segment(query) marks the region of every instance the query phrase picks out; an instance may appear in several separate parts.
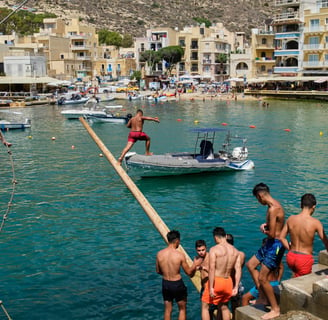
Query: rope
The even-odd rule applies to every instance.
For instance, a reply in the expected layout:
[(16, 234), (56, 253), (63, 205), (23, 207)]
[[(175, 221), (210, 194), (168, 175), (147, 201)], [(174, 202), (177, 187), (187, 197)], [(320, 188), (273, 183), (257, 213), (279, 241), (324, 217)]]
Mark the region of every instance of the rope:
[(2, 221), (0, 227), (0, 234), (2, 230), (11, 208), (15, 192), (15, 189), (17, 182), (15, 174), (14, 162), (13, 161), (12, 153), (10, 149), (11, 145), (11, 143), (7, 142), (4, 137), (1, 131), (0, 132), (0, 139), (6, 147), (7, 149), (7, 153), (8, 153), (12, 171), (12, 190), (9, 202), (8, 203), (7, 208), (2, 218)]
[[(12, 177), (13, 175), (12, 182), (12, 190), (9, 202), (8, 203), (6, 211), (3, 216), (2, 221), (0, 227), (0, 234), (2, 230), (9, 213), (12, 206), (12, 202), (14, 197), (15, 192), (15, 188), (17, 183), (15, 175), (15, 171), (13, 159), (11, 149), (10, 151), (11, 143), (7, 142), (0, 129), (0, 141), (6, 146), (10, 161), (12, 170)], [(12, 320), (12, 319), (3, 304), (2, 300), (0, 300), (0, 304), (1, 308), (6, 316), (8, 320)]]

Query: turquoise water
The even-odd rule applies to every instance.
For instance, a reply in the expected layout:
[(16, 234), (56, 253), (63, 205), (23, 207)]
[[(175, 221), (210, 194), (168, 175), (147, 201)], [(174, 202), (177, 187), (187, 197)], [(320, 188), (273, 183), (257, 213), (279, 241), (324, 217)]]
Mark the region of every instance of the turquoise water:
[[(6, 132), (5, 137), (13, 144), (12, 149), (18, 183), (13, 206), (0, 237), (0, 248), (2, 254), (0, 280), (1, 285), (0, 298), (13, 319), (162, 319), (161, 277), (155, 273), (155, 254), (166, 245), (134, 198), (123, 184), (105, 157), (99, 157), (100, 151), (79, 121), (67, 121), (60, 115), (61, 107), (51, 105), (12, 110), (23, 114), (0, 115), (4, 118), (32, 118), (32, 130)], [(211, 233), (214, 226), (222, 226), (235, 236), (235, 245), (250, 258), (261, 242), (263, 236), (258, 227), (265, 219), (265, 208), (258, 203), (252, 195), (253, 186), (262, 181), (271, 187), (272, 195), (281, 201), (288, 215), (299, 212), (300, 197), (307, 192), (315, 193), (318, 203), (315, 216), (321, 220), (327, 230), (328, 203), (327, 190), (328, 155), (327, 150), (327, 104), (313, 102), (271, 101), (269, 109), (261, 108), (258, 102), (190, 101), (153, 105), (142, 101), (125, 103), (127, 111), (134, 113), (136, 108), (142, 107), (146, 116), (158, 116), (162, 123), (146, 122), (144, 129), (152, 138), (152, 151), (156, 153), (194, 150), (194, 140), (189, 128), (221, 126), (225, 121), (233, 132), (247, 137), (250, 157), (256, 164), (255, 170), (244, 172), (229, 172), (221, 174), (142, 179), (137, 177), (132, 178), (170, 229), (180, 230), (182, 237), (182, 244), (190, 256), (194, 256), (194, 240), (204, 238), (209, 246), (213, 245)], [(92, 128), (117, 158), (126, 142), (128, 130), (124, 125), (94, 124)], [(11, 191), (11, 172), (5, 147), (0, 147), (1, 215), (5, 212)], [(200, 306), (197, 292), (188, 278), (184, 277), (189, 290), (188, 319), (200, 319)], [(244, 269), (243, 280), (247, 289), (252, 285), (248, 272)], [(144, 144), (138, 141), (133, 150), (144, 153)], [(316, 238), (315, 255), (324, 247)], [(284, 279), (291, 275), (286, 267)]]

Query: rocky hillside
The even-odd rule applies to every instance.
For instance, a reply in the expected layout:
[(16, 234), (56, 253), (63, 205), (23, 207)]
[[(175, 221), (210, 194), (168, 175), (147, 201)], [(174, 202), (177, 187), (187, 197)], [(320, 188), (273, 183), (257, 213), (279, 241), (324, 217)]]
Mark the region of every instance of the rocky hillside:
[[(27, 1), (26, 6), (32, 7), (44, 12), (51, 12), (62, 18), (78, 17), (85, 22), (95, 25), (98, 28), (104, 28), (122, 33), (128, 33), (134, 36), (141, 36), (145, 35), (145, 29), (164, 26), (182, 28), (187, 25), (195, 24), (194, 18), (205, 18), (212, 22), (222, 22), (230, 31), (244, 31), (249, 34), (251, 28), (263, 26), (265, 20), (270, 17), (274, 9), (272, 6), (273, 1), (265, 0), (231, 0), (227, 1), (223, 0), (153, 0), (41, 0), (37, 1)], [(0, 1), (0, 5), (7, 6), (18, 4), (11, 0), (7, 1)]]

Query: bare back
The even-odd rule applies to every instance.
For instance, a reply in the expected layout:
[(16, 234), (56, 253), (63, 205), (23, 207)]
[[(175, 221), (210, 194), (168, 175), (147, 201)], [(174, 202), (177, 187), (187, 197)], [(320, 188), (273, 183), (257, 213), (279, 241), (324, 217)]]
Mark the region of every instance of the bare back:
[(131, 129), (131, 131), (136, 131), (141, 132), (143, 129), (144, 119), (143, 121), (143, 116), (142, 116), (138, 114), (136, 115), (130, 119), (127, 125), (127, 127)]
[(156, 262), (157, 272), (163, 275), (163, 279), (171, 281), (176, 281), (181, 279), (180, 268), (186, 260), (185, 256), (182, 253), (175, 249), (168, 247), (158, 252)]
[(268, 206), (267, 214), (266, 219), (268, 230), (266, 233), (269, 237), (274, 238), (279, 238), (284, 225), (285, 216), (284, 211), (280, 203), (276, 200), (272, 198)]
[(287, 228), (290, 235), (290, 250), (296, 251), (308, 254), (312, 254), (313, 248), (313, 243), (315, 235), (318, 231), (320, 238), (323, 233), (323, 228), (321, 222), (311, 216), (302, 214), (292, 216), (287, 219)]
[(221, 277), (226, 278), (231, 276), (232, 272), (232, 271), (235, 267), (237, 260), (240, 256), (239, 251), (231, 245), (226, 243), (227, 244), (219, 244), (215, 246), (210, 249), (210, 263), (216, 262), (215, 263), (215, 277)]

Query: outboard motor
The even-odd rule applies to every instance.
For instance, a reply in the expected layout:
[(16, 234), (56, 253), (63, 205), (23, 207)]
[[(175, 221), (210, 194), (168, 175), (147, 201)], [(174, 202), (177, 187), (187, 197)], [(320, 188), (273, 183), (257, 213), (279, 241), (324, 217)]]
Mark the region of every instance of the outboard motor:
[(235, 147), (232, 152), (232, 156), (234, 159), (241, 160), (246, 160), (248, 156), (248, 149), (245, 147)]
[(213, 159), (213, 152), (214, 154), (213, 146), (212, 142), (206, 140), (202, 140), (200, 144), (200, 155), (205, 159), (209, 158), (209, 157), (211, 154)]

